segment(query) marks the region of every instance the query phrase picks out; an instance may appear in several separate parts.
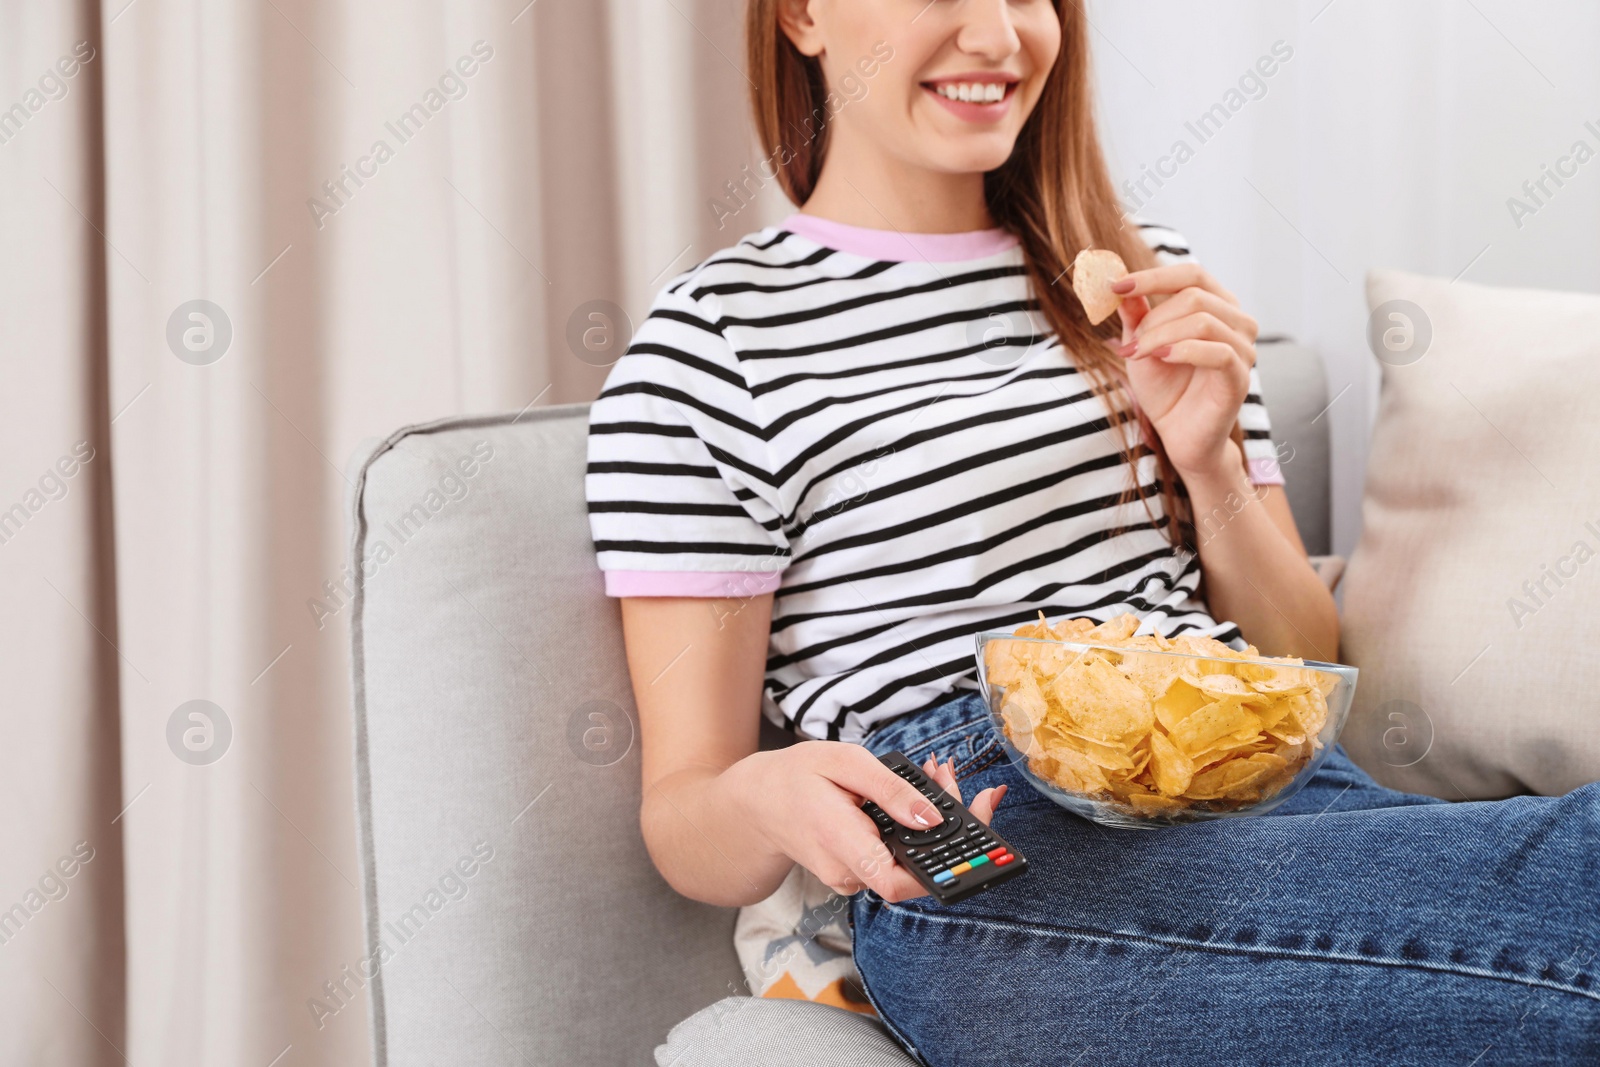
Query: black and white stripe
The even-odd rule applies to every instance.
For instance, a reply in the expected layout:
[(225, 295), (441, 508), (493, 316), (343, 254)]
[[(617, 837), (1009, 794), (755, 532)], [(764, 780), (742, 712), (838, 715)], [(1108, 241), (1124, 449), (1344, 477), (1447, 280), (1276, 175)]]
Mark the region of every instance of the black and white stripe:
[[(1234, 641), (1238, 628), (1212, 619), (1197, 596), (1199, 560), (1170, 546), (1159, 498), (1120, 505), (1130, 475), (1109, 425), (1109, 412), (1047, 328), (1015, 247), (983, 260), (949, 263), (876, 261), (771, 226), (707, 260), (667, 285), (591, 409), (587, 494), (599, 565), (607, 571), (732, 572), (760, 577), (782, 571), (774, 602), (764, 707), (769, 717), (809, 736), (857, 741), (874, 724), (947, 700), (953, 689), (976, 689), (973, 634), (1048, 616), (1110, 617), (1131, 610), (1165, 634), (1196, 630)], [(1254, 376), (1242, 420), (1250, 457), (1273, 455), (1269, 426)], [(1140, 231), (1168, 262), (1188, 248), (1173, 231), (1147, 225)], [(1136, 441), (1140, 484), (1156, 488), (1155, 458)]]

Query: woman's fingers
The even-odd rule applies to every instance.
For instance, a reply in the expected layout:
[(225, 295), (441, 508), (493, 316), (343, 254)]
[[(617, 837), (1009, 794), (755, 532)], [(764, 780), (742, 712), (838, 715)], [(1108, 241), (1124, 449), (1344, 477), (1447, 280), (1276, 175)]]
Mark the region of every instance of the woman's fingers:
[(955, 799), (958, 803), (963, 802), (962, 794), (954, 773), (952, 761), (939, 762), (931, 755), (924, 765), (924, 771), (934, 783)]
[(1152, 313), (1150, 302), (1143, 296), (1123, 298), (1119, 305), (1118, 312), (1122, 325), (1122, 342), (1125, 344), (1133, 340), (1137, 329), (1148, 315)]
[(1259, 326), (1255, 319), (1235, 304), (1210, 291), (1196, 287), (1182, 290), (1157, 306), (1138, 324), (1138, 333), (1144, 334), (1161, 325), (1199, 313), (1206, 313), (1216, 318), (1253, 343), (1259, 335)]
[(1207, 290), (1233, 304), (1239, 303), (1232, 293), (1227, 290), (1206, 270), (1197, 263), (1187, 262), (1160, 266), (1132, 272), (1110, 286), (1112, 291), (1125, 299), (1136, 296), (1171, 295), (1191, 287)]
[(814, 766), (823, 777), (857, 796), (873, 801), (898, 823), (913, 828), (931, 828), (943, 821), (943, 814), (914, 787), (883, 764), (863, 746), (851, 743), (819, 741), (802, 743), (824, 747), (814, 749), (818, 761)]
[(996, 809), (1008, 791), (1008, 786), (1004, 784), (983, 790), (975, 796), (968, 810), (981, 822), (986, 826), (990, 824)]
[(1234, 352), (1247, 368), (1252, 364), (1253, 344), (1231, 326), (1209, 312), (1202, 311), (1151, 326), (1147, 325), (1139, 330), (1135, 345), (1128, 358), (1144, 358), (1160, 353), (1162, 349), (1190, 340), (1222, 343)]

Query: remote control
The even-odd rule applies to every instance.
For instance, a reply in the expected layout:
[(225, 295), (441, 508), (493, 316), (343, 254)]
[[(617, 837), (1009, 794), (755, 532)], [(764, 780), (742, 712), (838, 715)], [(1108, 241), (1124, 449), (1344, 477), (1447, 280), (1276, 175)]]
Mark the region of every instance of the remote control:
[(898, 860), (941, 903), (953, 903), (1018, 876), (1028, 868), (1026, 859), (926, 776), (924, 772), (898, 751), (881, 756), (879, 760), (915, 787), (945, 815), (942, 824), (922, 831), (897, 823), (876, 804), (868, 800), (862, 807), (879, 827), (880, 835)]

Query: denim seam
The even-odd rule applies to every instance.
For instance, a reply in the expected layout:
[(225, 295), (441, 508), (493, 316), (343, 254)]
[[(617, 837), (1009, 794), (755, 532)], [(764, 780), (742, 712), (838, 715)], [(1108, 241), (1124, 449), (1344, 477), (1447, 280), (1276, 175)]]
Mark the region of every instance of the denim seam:
[[(964, 776), (969, 776), (987, 768), (999, 762), (1004, 754), (997, 740), (991, 739), (988, 745), (978, 751), (965, 766), (956, 768), (954, 772), (958, 779)], [(980, 765), (979, 760), (984, 760)]]
[(1415, 970), (1500, 981), (1531, 987), (1548, 989), (1600, 1002), (1600, 991), (1587, 990), (1545, 980), (1527, 978), (1483, 969), (1377, 957), (1212, 944), (1178, 939), (1025, 923), (985, 916), (950, 916), (903, 907), (885, 901), (882, 907), (901, 916), (944, 923), (981, 925), (1009, 931), (1022, 931), (1054, 937), (1084, 939), (1108, 943), (1130, 943), (1224, 955), (1299, 960), (1329, 963), (1356, 964)]
[(912, 751), (924, 748), (932, 748), (954, 735), (967, 735), (971, 733), (974, 727), (987, 722), (987, 717), (977, 717), (973, 719), (957, 724), (947, 730), (928, 738), (922, 740), (910, 747)]
[(892, 1022), (877, 1001), (872, 992), (857, 958), (859, 939), (855, 937), (854, 907), (850, 908), (852, 940), (851, 959), (860, 980), (861, 988), (875, 1012), (878, 1020), (891, 1035), (920, 1067), (927, 1067), (927, 1062), (920, 1049), (906, 1037)]

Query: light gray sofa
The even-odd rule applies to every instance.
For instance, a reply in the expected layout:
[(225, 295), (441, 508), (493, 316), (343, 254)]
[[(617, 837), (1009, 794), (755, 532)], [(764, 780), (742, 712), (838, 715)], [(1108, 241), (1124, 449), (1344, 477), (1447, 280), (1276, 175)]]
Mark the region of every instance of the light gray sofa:
[[(748, 998), (731, 941), (735, 912), (692, 903), (673, 892), (652, 868), (638, 829), (639, 763), (617, 605), (604, 596), (586, 522), (583, 489), (587, 405), (565, 405), (504, 416), (450, 419), (400, 430), (379, 446), (361, 467), (353, 497), (353, 665), (357, 796), (368, 955), (353, 971), (369, 998), (375, 1064), (386, 1067), (447, 1063), (599, 1065), (720, 1064), (906, 1065), (911, 1062), (873, 1020), (832, 1007)], [(1320, 359), (1303, 347), (1263, 343), (1259, 365), (1297, 520), (1313, 555), (1328, 551), (1327, 391)]]

